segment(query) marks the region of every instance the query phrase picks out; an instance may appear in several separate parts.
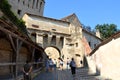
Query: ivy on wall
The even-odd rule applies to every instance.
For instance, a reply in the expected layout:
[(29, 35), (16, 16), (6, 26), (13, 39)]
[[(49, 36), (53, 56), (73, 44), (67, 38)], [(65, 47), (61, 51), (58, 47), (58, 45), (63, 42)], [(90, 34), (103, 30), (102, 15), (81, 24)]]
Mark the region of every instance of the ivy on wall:
[[(16, 25), (18, 28), (18, 30), (27, 35), (27, 32), (25, 24), (23, 20), (22, 19), (18, 19), (15, 14), (11, 11), (11, 7), (8, 2), (7, 0), (0, 0), (0, 9), (4, 14), (4, 15), (10, 19), (11, 22), (12, 20), (12, 23)], [(3, 18), (4, 18), (4, 17), (3, 16)]]

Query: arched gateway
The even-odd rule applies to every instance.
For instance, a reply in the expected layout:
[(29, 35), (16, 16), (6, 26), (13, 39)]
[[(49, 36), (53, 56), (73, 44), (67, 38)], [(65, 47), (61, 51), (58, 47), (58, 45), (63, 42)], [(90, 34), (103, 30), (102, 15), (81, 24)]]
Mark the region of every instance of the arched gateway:
[(61, 52), (58, 48), (54, 46), (49, 46), (51, 47), (46, 47), (45, 50), (46, 54), (50, 57), (48, 58), (56, 59), (57, 60), (60, 56), (61, 58)]
[[(82, 31), (81, 25), (77, 24), (76, 23), (76, 18), (74, 18), (74, 17), (70, 20), (75, 21), (76, 26), (75, 24), (74, 26), (74, 24), (63, 20), (59, 20), (46, 17), (40, 16), (38, 16), (30, 14), (28, 14), (28, 13), (23, 16), (23, 20), (25, 21), (27, 30), (28, 30), (29, 35), (34, 42), (38, 43), (38, 45), (42, 47), (44, 50), (45, 48), (47, 52), (46, 52), (50, 57), (50, 55), (54, 57), (55, 54), (60, 57), (66, 62), (69, 57), (70, 61), (73, 56), (76, 60), (77, 65), (78, 67), (82, 67), (83, 65), (84, 64), (80, 64), (80, 60), (82, 60), (83, 62), (84, 51), (82, 43), (82, 35), (81, 31)], [(57, 50), (59, 53), (57, 54), (52, 52)], [(81, 56), (76, 56), (76, 54), (80, 55)], [(48, 50), (48, 47), (52, 47), (51, 49), (49, 48)]]

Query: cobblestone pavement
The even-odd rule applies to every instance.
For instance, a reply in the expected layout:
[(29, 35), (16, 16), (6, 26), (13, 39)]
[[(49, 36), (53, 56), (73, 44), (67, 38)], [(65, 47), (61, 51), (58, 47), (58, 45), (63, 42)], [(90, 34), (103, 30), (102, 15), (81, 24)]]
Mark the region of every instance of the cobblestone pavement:
[(76, 75), (74, 76), (72, 75), (70, 70), (64, 70), (60, 71), (62, 70), (58, 70), (51, 72), (42, 72), (33, 80), (109, 80), (107, 79), (103, 79), (99, 76), (89, 73), (89, 70), (87, 69), (77, 69), (76, 71)]

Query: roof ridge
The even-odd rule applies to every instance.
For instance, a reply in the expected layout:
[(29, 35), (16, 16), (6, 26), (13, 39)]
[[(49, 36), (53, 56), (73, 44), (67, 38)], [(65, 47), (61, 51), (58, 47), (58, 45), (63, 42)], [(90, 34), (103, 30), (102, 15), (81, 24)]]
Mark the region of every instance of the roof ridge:
[(61, 20), (67, 19), (73, 16), (74, 15), (76, 14), (74, 13), (71, 14), (65, 17), (61, 18)]

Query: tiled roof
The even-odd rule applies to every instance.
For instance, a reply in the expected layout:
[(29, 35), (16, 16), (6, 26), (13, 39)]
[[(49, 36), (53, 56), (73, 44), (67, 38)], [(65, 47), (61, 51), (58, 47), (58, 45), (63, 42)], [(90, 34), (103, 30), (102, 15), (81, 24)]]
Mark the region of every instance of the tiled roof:
[(75, 13), (74, 13), (70, 15), (61, 19), (61, 20), (66, 21), (71, 23), (75, 23), (73, 24), (76, 25), (82, 28), (81, 22), (80, 21), (76, 15)]
[(101, 41), (103, 41), (103, 40), (90, 32), (86, 31), (88, 30), (82, 29), (83, 32), (84, 30), (84, 32), (89, 34), (89, 35), (93, 36)]
[(61, 22), (66, 23), (70, 24), (69, 23), (69, 22), (57, 19), (47, 17), (35, 15), (34, 14), (26, 13), (28, 16), (34, 16), (42, 18), (48, 19)]
[(75, 15), (75, 13), (72, 14), (67, 16), (61, 19), (62, 21), (66, 21), (66, 19), (68, 19)]

